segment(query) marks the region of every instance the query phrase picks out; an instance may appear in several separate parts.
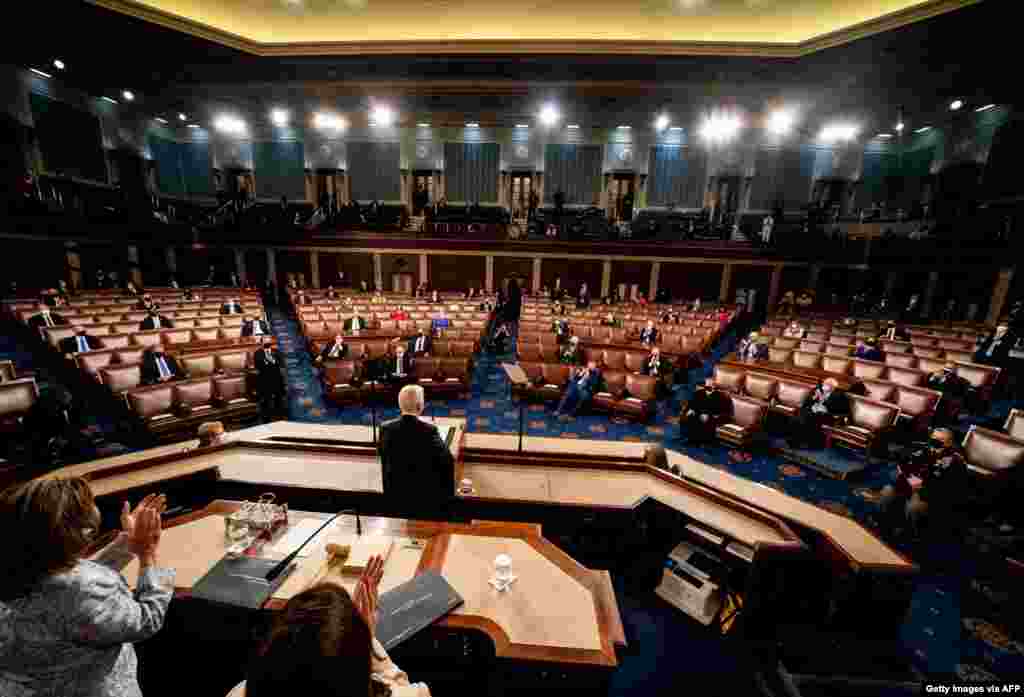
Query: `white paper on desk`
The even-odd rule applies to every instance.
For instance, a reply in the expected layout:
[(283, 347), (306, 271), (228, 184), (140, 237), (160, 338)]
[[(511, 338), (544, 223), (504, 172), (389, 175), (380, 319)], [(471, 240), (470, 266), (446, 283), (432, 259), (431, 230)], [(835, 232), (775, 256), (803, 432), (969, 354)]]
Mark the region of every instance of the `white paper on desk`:
[[(322, 525), (324, 521), (310, 518), (304, 518), (289, 526), (287, 531), (270, 549), (274, 555), (286, 556), (291, 553), (304, 542)], [(311, 541), (297, 556), (302, 557), (308, 556), (316, 549), (317, 545)]]

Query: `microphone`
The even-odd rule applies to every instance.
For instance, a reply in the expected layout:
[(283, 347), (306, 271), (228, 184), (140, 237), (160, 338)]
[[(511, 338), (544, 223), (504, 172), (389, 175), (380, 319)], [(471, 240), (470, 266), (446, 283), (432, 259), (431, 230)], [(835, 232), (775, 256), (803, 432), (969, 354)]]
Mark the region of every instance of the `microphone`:
[[(300, 551), (315, 537), (326, 527), (347, 511), (339, 511), (327, 520), (292, 552), (285, 557), (267, 572), (264, 578), (269, 583), (273, 582), (294, 560)], [(357, 532), (358, 530), (358, 521), (357, 523)]]

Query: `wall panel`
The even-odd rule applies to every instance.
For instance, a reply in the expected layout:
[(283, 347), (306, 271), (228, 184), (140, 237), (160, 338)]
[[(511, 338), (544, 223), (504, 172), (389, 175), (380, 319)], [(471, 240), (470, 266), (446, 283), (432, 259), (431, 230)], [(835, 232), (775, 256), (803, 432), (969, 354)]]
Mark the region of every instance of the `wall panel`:
[(717, 300), (719, 292), (723, 267), (718, 264), (692, 264), (669, 262), (662, 262), (659, 277), (659, 288), (667, 288), (675, 300), (681, 299), (690, 300), (699, 297), (705, 300)]
[(428, 262), (429, 267), (430, 287), (441, 291), (464, 291), (471, 285), (478, 287), (484, 285), (485, 275), (485, 256), (437, 255), (430, 255)]
[(533, 267), (533, 262), (532, 258), (526, 257), (516, 257), (494, 256), (494, 289), (500, 288), (505, 279), (514, 276), (522, 277), (524, 286), (527, 290), (532, 289)]
[[(623, 283), (628, 285), (638, 284), (640, 292), (647, 294), (649, 290), (651, 263), (639, 261), (619, 261), (613, 260), (611, 274), (611, 292), (613, 293), (618, 284)], [(600, 291), (600, 285), (595, 290)]]
[(382, 279), (385, 290), (391, 290), (392, 286), (392, 275), (395, 273), (411, 273), (413, 277), (413, 288), (421, 282), (419, 274), (419, 254), (384, 254), (381, 261), (382, 271)]
[(599, 260), (553, 259), (545, 258), (542, 267), (542, 284), (550, 288), (554, 286), (556, 276), (560, 276), (562, 287), (573, 295), (583, 282), (587, 283), (592, 297), (596, 298), (600, 294), (603, 268), (603, 262)]

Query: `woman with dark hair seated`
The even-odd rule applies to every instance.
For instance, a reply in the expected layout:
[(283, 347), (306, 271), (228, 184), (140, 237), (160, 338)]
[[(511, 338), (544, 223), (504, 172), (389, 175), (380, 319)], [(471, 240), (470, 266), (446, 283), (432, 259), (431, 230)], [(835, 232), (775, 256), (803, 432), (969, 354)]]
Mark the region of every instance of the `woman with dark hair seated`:
[[(31, 695), (77, 695), (92, 697), (142, 697), (137, 678), (137, 662), (132, 643), (152, 637), (161, 628), (173, 593), (173, 571), (158, 567), (156, 559), (165, 500), (162, 496), (148, 495), (133, 512), (126, 501), (121, 515), (122, 531), (110, 544), (88, 560), (83, 554), (98, 532), (101, 517), (88, 484), (83, 478), (32, 480), (0, 492), (0, 528), (6, 531), (0, 555), (0, 695), (20, 697)], [(140, 574), (134, 592), (119, 571), (137, 556)]]
[(234, 688), (227, 697), (280, 697), (284, 695), (327, 697), (430, 697), (430, 690), (422, 683), (410, 684), (407, 676), (390, 659), (385, 650), (373, 635), (376, 623), (378, 588), (383, 572), (383, 561), (375, 555), (358, 581), (353, 598), (342, 586), (331, 583), (320, 583), (293, 597), (278, 616), (268, 636), (259, 649), (249, 671), (247, 680)]

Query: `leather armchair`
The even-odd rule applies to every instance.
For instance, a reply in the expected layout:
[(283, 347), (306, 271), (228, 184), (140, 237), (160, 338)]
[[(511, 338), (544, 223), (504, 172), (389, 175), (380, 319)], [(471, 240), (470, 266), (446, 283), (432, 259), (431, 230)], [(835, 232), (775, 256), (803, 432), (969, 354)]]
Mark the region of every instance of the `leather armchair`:
[(602, 390), (597, 392), (593, 395), (591, 407), (593, 411), (610, 413), (614, 412), (616, 405), (623, 396), (626, 389), (626, 374), (621, 371), (607, 371), (602, 373), (604, 384)]
[(767, 407), (775, 396), (776, 391), (778, 387), (778, 379), (771, 376), (752, 373), (747, 373), (744, 384), (744, 393), (751, 399), (757, 401)]
[(1009, 436), (1018, 440), (1024, 441), (1024, 409), (1012, 409), (1009, 414), (1005, 424), (1004, 429)]
[(342, 360), (340, 361), (330, 361), (325, 365), (321, 374), (321, 379), (325, 399), (335, 404), (342, 405), (360, 401), (361, 390), (358, 384), (357, 367), (354, 360)]
[(762, 430), (768, 407), (759, 401), (744, 396), (732, 394), (732, 415), (716, 428), (716, 434), (719, 439), (738, 448), (745, 448), (749, 446), (758, 433)]
[(623, 416), (641, 421), (647, 421), (656, 411), (657, 389), (657, 377), (630, 374), (626, 376), (625, 387), (628, 395), (618, 401), (615, 407), (615, 413)]
[(827, 447), (837, 442), (853, 449), (863, 450), (869, 459), (875, 449), (884, 439), (895, 423), (899, 410), (895, 405), (849, 394), (850, 414), (839, 423), (831, 426), (827, 425), (822, 427), (825, 433)]
[(714, 384), (717, 388), (730, 393), (738, 394), (742, 392), (746, 374), (744, 371), (718, 365), (716, 365), (714, 375)]

